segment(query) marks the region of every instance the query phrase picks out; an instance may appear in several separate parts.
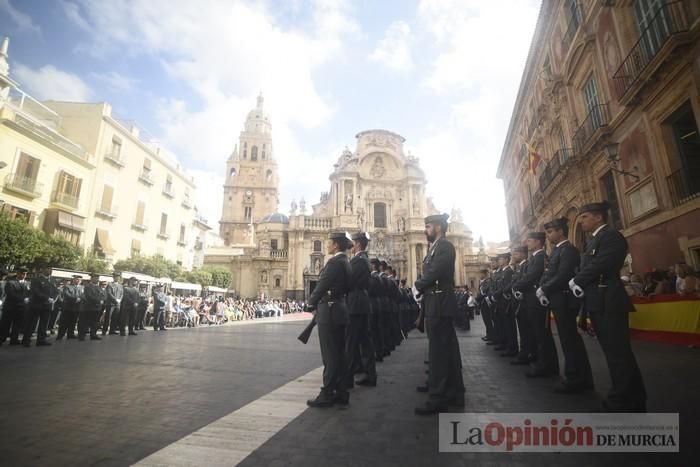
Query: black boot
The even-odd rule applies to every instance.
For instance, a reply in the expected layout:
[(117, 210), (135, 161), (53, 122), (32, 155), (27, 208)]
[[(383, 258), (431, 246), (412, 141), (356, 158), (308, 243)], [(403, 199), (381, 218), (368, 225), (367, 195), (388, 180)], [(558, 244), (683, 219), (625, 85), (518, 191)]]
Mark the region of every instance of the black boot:
[(310, 407), (323, 408), (332, 407), (334, 402), (334, 398), (332, 394), (322, 391), (321, 391), (318, 396), (314, 399), (307, 400), (307, 405)]

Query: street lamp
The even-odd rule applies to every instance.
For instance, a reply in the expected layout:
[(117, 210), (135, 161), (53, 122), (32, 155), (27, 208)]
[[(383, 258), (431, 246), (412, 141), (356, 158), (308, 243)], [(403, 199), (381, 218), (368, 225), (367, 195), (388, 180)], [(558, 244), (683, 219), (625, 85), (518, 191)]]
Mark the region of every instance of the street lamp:
[(624, 176), (628, 176), (634, 178), (635, 182), (639, 181), (640, 177), (635, 172), (639, 171), (638, 167), (634, 166), (631, 171), (622, 170), (617, 167), (620, 160), (618, 156), (619, 148), (619, 143), (610, 143), (604, 147), (607, 156), (607, 160), (612, 171), (620, 174)]

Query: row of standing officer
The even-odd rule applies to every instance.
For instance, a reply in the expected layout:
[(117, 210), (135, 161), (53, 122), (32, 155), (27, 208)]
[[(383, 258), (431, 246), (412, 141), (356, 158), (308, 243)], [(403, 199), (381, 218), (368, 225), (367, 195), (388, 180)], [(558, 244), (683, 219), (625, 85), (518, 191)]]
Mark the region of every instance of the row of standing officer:
[[(73, 275), (71, 282), (57, 288), (50, 280), (50, 268), (46, 265), (40, 265), (38, 274), (29, 281), (26, 280), (27, 268), (19, 268), (14, 276), (5, 283), (4, 290), (7, 296), (3, 308), (3, 316), (0, 322), (0, 344), (10, 337), (10, 345), (19, 345), (30, 346), (32, 333), (36, 328), (37, 334), (36, 346), (52, 345), (48, 342), (47, 327), (52, 315), (60, 313), (59, 326), (57, 340), (63, 338), (84, 340), (89, 332), (91, 340), (100, 340), (97, 334), (100, 317), (104, 314), (102, 333), (126, 335), (126, 329), (128, 325), (130, 335), (136, 335), (135, 329), (144, 328), (138, 324), (143, 322), (149, 301), (145, 293), (139, 292), (138, 282), (134, 277), (130, 281), (130, 286), (123, 287), (119, 280), (121, 275), (115, 273), (113, 282), (106, 285), (99, 281), (99, 274), (91, 274), (91, 280), (86, 284), (81, 284), (82, 275)], [(163, 308), (165, 301), (161, 291), (157, 289), (154, 295), (155, 316), (160, 317), (164, 312)], [(157, 328), (163, 320), (157, 318), (154, 322)], [(78, 328), (78, 336), (75, 335), (76, 324)], [(21, 332), (22, 340), (18, 340)]]
[[(375, 387), (377, 383), (376, 362), (382, 362), (400, 343), (411, 326), (405, 322), (411, 318), (411, 310), (418, 308), (410, 305), (411, 298), (405, 288), (400, 288), (394, 271), (387, 262), (374, 258), (370, 260), (366, 250), (370, 239), (368, 234), (360, 232), (350, 237), (346, 232), (330, 232), (327, 244), (327, 252), (331, 257), (321, 271), (319, 279), (308, 301), (307, 310), (315, 312), (324, 369), (323, 376), (323, 385), (318, 396), (306, 402), (310, 407), (329, 407), (335, 404), (345, 405), (349, 403), (349, 390), (355, 385)], [(364, 374), (359, 380), (354, 381), (355, 374)], [(349, 261), (346, 252), (350, 248), (352, 257)]]
[[(527, 247), (514, 248), (512, 264), (509, 255), (499, 255), (499, 266), (490, 275), (483, 269), (477, 300), (486, 326), (487, 334), (483, 339), (504, 355), (517, 357), (510, 362), (515, 365), (530, 364), (527, 377), (546, 377), (559, 375), (559, 362), (548, 316), (553, 313), (564, 358), (564, 373), (561, 385), (555, 388), (555, 392), (569, 394), (593, 390), (593, 380), (589, 359), (576, 323), (583, 326), (590, 315), (607, 362), (613, 386), (602, 402), (602, 411), (646, 411), (646, 394), (642, 377), (630, 345), (627, 313), (635, 310), (624, 290), (619, 274), (628, 250), (626, 241), (620, 232), (607, 224), (609, 203), (601, 202), (583, 206), (579, 211), (579, 221), (583, 230), (591, 234), (583, 255), (568, 240), (568, 221), (565, 217), (545, 223), (545, 232), (531, 232), (526, 239)], [(547, 258), (545, 251), (545, 236), (551, 245), (551, 256)]]

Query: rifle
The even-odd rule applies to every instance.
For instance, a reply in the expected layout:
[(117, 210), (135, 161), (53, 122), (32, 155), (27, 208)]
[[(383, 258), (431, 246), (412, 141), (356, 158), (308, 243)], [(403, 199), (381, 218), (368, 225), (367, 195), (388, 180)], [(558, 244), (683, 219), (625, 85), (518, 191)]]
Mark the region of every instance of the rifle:
[(316, 322), (316, 314), (314, 314), (311, 321), (310, 322), (307, 326), (300, 334), (298, 338), (303, 344), (307, 344), (313, 329), (317, 323)]

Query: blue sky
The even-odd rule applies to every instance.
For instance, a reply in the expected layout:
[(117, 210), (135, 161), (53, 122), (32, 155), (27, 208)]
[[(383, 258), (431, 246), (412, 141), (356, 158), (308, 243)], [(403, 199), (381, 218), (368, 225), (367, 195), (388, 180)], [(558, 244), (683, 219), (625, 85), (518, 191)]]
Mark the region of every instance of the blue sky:
[(502, 186), (495, 173), (539, 7), (539, 0), (461, 0), (369, 1), (318, 0), (258, 1), (204, 0), (195, 2), (176, 0), (0, 0), (0, 34), (10, 36), (11, 74), (25, 90), (38, 98), (111, 102), (116, 115), (136, 121), (175, 155), (183, 166), (193, 173), (198, 183), (198, 206), (214, 222), (220, 217), (224, 163), (237, 140), (244, 118), (261, 90), (272, 119), (275, 154), (281, 169), (281, 212), (286, 212), (293, 197), (315, 203), (322, 191), (328, 191), (328, 175), (345, 145), (354, 150), (356, 132), (372, 128), (385, 128), (406, 137), (405, 148), (419, 157), (428, 177), (428, 193), (441, 211), (459, 207), (473, 234), (495, 241), (508, 239)]

